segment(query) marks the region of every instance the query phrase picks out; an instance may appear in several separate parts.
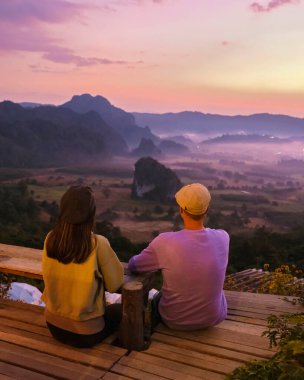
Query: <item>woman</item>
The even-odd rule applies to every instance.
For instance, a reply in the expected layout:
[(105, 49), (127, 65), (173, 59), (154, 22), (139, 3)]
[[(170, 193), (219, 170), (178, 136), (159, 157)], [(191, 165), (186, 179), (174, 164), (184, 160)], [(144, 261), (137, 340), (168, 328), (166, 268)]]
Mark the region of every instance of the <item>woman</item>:
[(54, 229), (50, 231), (45, 240), (42, 264), (42, 269), (45, 286), (42, 298), (46, 305), (45, 316), (49, 330), (54, 337), (64, 343), (79, 347), (90, 347), (100, 342), (117, 327), (120, 317), (120, 305), (105, 306), (104, 289), (114, 293), (123, 284), (123, 267), (106, 238), (100, 235), (95, 235), (92, 231), (94, 222), (96, 207), (92, 191), (89, 187), (71, 186), (61, 198), (59, 220)]

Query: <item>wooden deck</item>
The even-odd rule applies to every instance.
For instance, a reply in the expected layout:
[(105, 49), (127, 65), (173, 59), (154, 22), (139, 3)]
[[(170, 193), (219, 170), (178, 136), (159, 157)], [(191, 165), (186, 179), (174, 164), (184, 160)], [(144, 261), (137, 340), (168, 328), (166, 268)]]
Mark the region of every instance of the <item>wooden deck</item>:
[(269, 358), (274, 354), (275, 349), (269, 349), (267, 339), (260, 336), (265, 327), (267, 316), (271, 313), (279, 314), (285, 312), (303, 311), (303, 307), (291, 305), (277, 296), (226, 291), (229, 308), (228, 318), (218, 326), (204, 330), (192, 332), (179, 332), (171, 330), (160, 324), (152, 336), (152, 341), (148, 350), (140, 352), (130, 351), (111, 345), (113, 337), (91, 349), (75, 349), (56, 342), (50, 335), (45, 324), (42, 308), (10, 301), (0, 301), (0, 379), (84, 379), (91, 380), (95, 379), (118, 380), (136, 379), (140, 380), (169, 379), (175, 380), (224, 379), (226, 374), (249, 360)]

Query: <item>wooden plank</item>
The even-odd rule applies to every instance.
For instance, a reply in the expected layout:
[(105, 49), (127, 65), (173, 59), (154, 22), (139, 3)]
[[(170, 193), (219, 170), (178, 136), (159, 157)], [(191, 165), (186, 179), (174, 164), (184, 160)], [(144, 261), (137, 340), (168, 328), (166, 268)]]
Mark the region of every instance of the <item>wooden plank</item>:
[(124, 380), (135, 379), (133, 378), (127, 377), (122, 375), (110, 372), (108, 372), (101, 378), (104, 380)]
[[(122, 303), (123, 311), (121, 323), (121, 327), (119, 330), (119, 341), (121, 346), (130, 349), (143, 350), (148, 342), (144, 342), (144, 307), (147, 302), (147, 294), (152, 285), (155, 273), (151, 272), (147, 273), (135, 274), (129, 272), (125, 263), (124, 264), (125, 274), (123, 288), (122, 286), (123, 298)], [(42, 267), (41, 265), (43, 252), (39, 250), (21, 247), (0, 244), (0, 271), (8, 273), (12, 273), (32, 278), (38, 278), (42, 279)], [(146, 328), (146, 340), (150, 342), (150, 328)], [(140, 286), (139, 291), (135, 288)]]
[[(3, 324), (1, 327), (1, 331), (4, 332), (16, 335), (17, 336), (26, 337), (30, 339), (34, 339), (42, 343), (57, 343), (57, 341), (48, 334), (43, 335), (36, 332), (35, 329), (19, 329), (18, 326), (16, 328), (13, 323), (11, 325), (7, 324)], [(30, 331), (30, 330), (34, 330), (35, 331)]]
[(255, 309), (270, 313), (274, 311), (280, 311), (282, 312), (290, 310), (292, 311), (301, 309), (301, 305), (294, 305), (291, 303), (283, 300), (283, 299), (276, 301), (270, 300), (269, 302), (265, 303), (264, 301), (258, 302), (258, 300), (254, 300), (252, 301), (241, 298), (242, 299), (228, 299), (227, 301), (228, 305), (228, 309), (231, 306), (237, 309), (241, 309), (245, 306), (253, 310)]
[[(126, 378), (130, 379), (143, 380), (167, 380), (168, 378), (148, 372), (142, 370), (138, 368), (134, 368), (124, 365), (118, 363), (116, 364), (115, 364), (111, 370), (112, 371), (119, 376), (129, 376)], [(107, 375), (103, 378), (107, 379)], [(106, 375), (113, 373), (111, 372)]]
[(19, 367), (3, 362), (2, 362), (0, 358), (0, 374), (11, 377), (15, 379), (30, 380), (47, 380), (54, 379), (54, 377), (53, 376), (49, 376), (39, 373), (32, 371)]
[(3, 326), (11, 327), (22, 331), (26, 331), (34, 333), (41, 335), (48, 336), (49, 338), (50, 334), (48, 330), (47, 327), (42, 327), (33, 325), (29, 323), (14, 320), (6, 318), (0, 317), (0, 325)]
[(228, 314), (233, 314), (238, 313), (238, 315), (251, 316), (262, 319), (267, 319), (270, 314), (280, 314), (282, 313), (282, 309), (278, 310), (273, 310), (270, 312), (269, 310), (261, 309), (258, 308), (253, 306), (251, 307), (246, 305), (245, 307), (240, 305), (233, 305), (229, 304), (228, 309)]
[(0, 342), (1, 354), (1, 361), (20, 367), (47, 375), (53, 376), (59, 379), (70, 379), (81, 378), (83, 380), (93, 380), (98, 379), (105, 374), (104, 370), (94, 368), (94, 367), (87, 366), (77, 363), (67, 361), (57, 357), (12, 344), (3, 342)]
[(273, 314), (271, 313), (277, 312), (281, 313), (288, 312), (294, 312), (301, 311), (301, 306), (293, 305), (285, 301), (281, 301), (285, 303), (276, 303), (278, 304), (271, 303), (267, 304), (269, 305), (260, 304), (256, 302), (246, 302), (245, 300), (241, 300), (237, 302), (239, 303), (227, 303), (235, 309), (238, 309), (242, 310), (243, 306), (245, 306), (250, 309), (254, 311), (254, 309), (256, 310), (260, 310), (262, 309), (264, 313)]
[[(241, 303), (249, 304), (254, 306), (255, 305), (263, 307), (267, 309), (276, 308), (281, 306), (283, 308), (301, 308), (301, 305), (293, 305), (288, 302), (284, 300), (285, 296), (281, 296), (268, 294), (256, 293), (245, 292), (229, 291), (225, 291), (226, 298), (229, 305), (229, 301), (233, 301)], [(290, 296), (285, 298), (289, 299), (290, 301), (294, 298)]]
[(35, 305), (30, 305), (19, 302), (3, 300), (0, 300), (0, 316), (4, 318), (9, 318), (13, 320), (17, 320), (33, 324), (38, 326), (45, 327), (46, 325), (45, 318), (43, 314), (43, 308), (36, 309)]
[(59, 343), (50, 343), (38, 341), (36, 338), (31, 339), (27, 337), (20, 336), (13, 334), (0, 331), (0, 340), (9, 343), (15, 344), (19, 346), (28, 348), (74, 362), (93, 366), (98, 368), (107, 369), (111, 368), (114, 363), (118, 360), (120, 356), (107, 353), (108, 352), (99, 352), (95, 350), (91, 349), (77, 349), (70, 347), (64, 345)]
[[(20, 312), (17, 307), (11, 306), (12, 300), (10, 303), (5, 305), (6, 309), (2, 309), (0, 303), (0, 318), (6, 320), (2, 326), (2, 331), (15, 334), (16, 335), (20, 335), (43, 342), (51, 343), (56, 344), (61, 344), (54, 339), (49, 332), (46, 326), (44, 316), (40, 311), (39, 315), (34, 314), (34, 318), (30, 309), (26, 308), (24, 312)], [(116, 355), (123, 356), (127, 351), (126, 349), (102, 342), (93, 348), (87, 349), (82, 349), (83, 353), (89, 350), (88, 352), (104, 352), (111, 355)], [(34, 320), (40, 323), (38, 327), (31, 324), (31, 320)], [(16, 318), (22, 319), (21, 321), (14, 319)], [(44, 327), (39, 327), (41, 323)], [(12, 302), (18, 305), (19, 303)], [(26, 306), (32, 306), (31, 304)], [(5, 314), (6, 318), (3, 317)], [(23, 321), (25, 318), (25, 322)]]
[(187, 346), (187, 348), (177, 346), (169, 344), (165, 344), (158, 342), (153, 342), (150, 348), (144, 353), (158, 357), (161, 357), (196, 367), (208, 370), (208, 371), (226, 374), (233, 371), (236, 368), (240, 366), (240, 362), (235, 360), (230, 360), (223, 358), (219, 357), (198, 352), (196, 349), (197, 344), (193, 342), (193, 344)]
[(42, 270), (41, 266), (42, 256), (42, 250), (9, 245), (4, 244), (0, 244), (0, 265), (1, 271), (27, 277), (42, 279)]
[(261, 326), (265, 328), (267, 325), (267, 321), (262, 319), (253, 318), (244, 316), (227, 314), (226, 321), (229, 320), (233, 321), (242, 322), (245, 324), (249, 324), (259, 326)]
[(157, 337), (158, 341), (170, 345), (188, 349), (192, 349), (198, 352), (232, 360), (244, 363), (254, 359), (261, 359), (258, 357), (250, 353), (245, 353), (229, 350), (222, 347), (212, 346), (204, 343), (200, 343), (191, 341), (173, 336), (163, 334), (159, 334)]
[(14, 301), (9, 299), (5, 299), (1, 298), (0, 301), (0, 307), (5, 306), (5, 305), (9, 307), (16, 308), (19, 310), (21, 309), (27, 311), (29, 311), (33, 313), (35, 312), (40, 315), (43, 313), (44, 309), (43, 307), (31, 304), (24, 303), (20, 301)]
[(231, 305), (229, 305), (228, 310), (228, 314), (233, 315), (239, 315), (246, 316), (259, 319), (266, 320), (269, 315), (269, 311), (263, 310), (262, 311), (258, 310), (255, 308), (246, 308), (234, 307)]
[[(86, 353), (86, 354), (99, 357), (101, 355), (106, 358), (110, 360), (116, 361), (121, 356), (125, 354), (128, 350), (118, 347), (114, 346), (101, 342), (101, 343), (91, 348), (81, 348), (81, 352)], [(1, 330), (6, 333), (14, 335), (18, 337), (23, 337), (34, 340), (41, 343), (41, 344), (45, 343), (47, 344), (56, 345), (60, 347), (70, 347), (71, 349), (75, 349), (68, 345), (64, 345), (63, 343), (59, 342), (53, 338), (50, 334), (46, 336), (34, 333), (29, 331), (23, 330), (21, 331), (10, 326), (2, 326)]]
[[(19, 322), (17, 322), (17, 327), (15, 321), (6, 321), (2, 324), (1, 331), (14, 334), (20, 336), (26, 337), (31, 339), (35, 339), (42, 342), (49, 342), (47, 343), (62, 345), (62, 344), (53, 338), (47, 328), (45, 328), (45, 332), (41, 333), (36, 331), (37, 328), (26, 324), (26, 327)], [(122, 356), (128, 352), (127, 350), (117, 346), (112, 345), (112, 342), (108, 340), (104, 340), (99, 344), (96, 345), (92, 348), (81, 348), (82, 352), (90, 354), (94, 354), (98, 356), (103, 353), (113, 354), (117, 356)], [(39, 335), (44, 335), (47, 339), (40, 339)], [(112, 334), (112, 339), (116, 338)], [(71, 347), (65, 345), (63, 347)], [(1, 318), (0, 319), (0, 323), (2, 323)]]
[[(0, 271), (32, 278), (42, 279), (42, 260), (43, 250), (36, 249), (4, 244), (0, 244)], [(150, 289), (155, 274), (153, 272), (145, 273), (131, 273), (127, 268), (127, 263), (122, 263), (125, 271), (124, 282), (126, 284), (130, 282), (137, 281), (142, 283), (144, 291), (146, 291)]]
[(233, 331), (237, 333), (245, 333), (249, 335), (257, 336), (261, 336), (263, 332), (265, 329), (265, 327), (251, 324), (227, 320), (222, 321), (217, 327), (228, 330)]
[[(208, 344), (213, 346), (225, 348), (230, 350), (253, 354), (262, 358), (271, 358), (276, 351), (277, 350), (268, 348), (268, 343), (266, 344), (266, 339), (264, 338), (256, 342), (251, 342), (251, 336), (242, 336), (245, 334), (232, 334), (231, 337), (227, 336), (231, 332), (227, 331), (224, 332), (214, 329), (213, 328), (211, 332), (205, 331), (205, 334), (197, 334), (186, 332), (177, 331), (166, 329), (168, 330), (161, 330), (157, 329), (163, 334), (179, 337), (179, 338), (195, 342)], [(160, 341), (158, 333), (154, 333), (153, 337), (153, 341)], [(262, 340), (263, 345), (259, 344)], [(246, 344), (241, 343), (245, 342)]]
[(195, 380), (199, 379), (214, 380), (224, 379), (224, 375), (212, 372), (207, 371), (203, 369), (197, 368), (181, 363), (162, 358), (149, 355), (144, 352), (131, 352), (128, 357), (124, 357), (120, 359), (119, 363), (133, 368), (138, 369), (170, 379), (177, 380)]
[[(191, 352), (196, 352), (200, 352), (200, 344), (204, 344), (220, 348), (224, 348), (232, 351), (236, 351), (236, 356), (238, 352), (245, 353), (263, 358), (263, 359), (270, 358), (277, 352), (277, 349), (263, 349), (259, 347), (249, 346), (238, 343), (231, 342), (212, 338), (204, 337), (205, 338), (200, 337), (194, 338), (190, 337), (186, 338), (184, 337), (180, 337), (182, 342), (184, 341), (187, 342), (188, 346), (191, 347)], [(163, 339), (161, 334), (156, 333), (153, 342), (162, 342)], [(183, 345), (179, 345), (176, 341), (174, 347), (170, 346), (174, 351), (178, 347), (183, 347)], [(237, 357), (234, 359), (228, 359), (233, 360), (239, 361)], [(176, 336), (172, 334), (171, 336)]]
[(0, 380), (10, 380), (14, 379), (14, 378), (0, 373)]
[[(191, 331), (182, 331), (172, 330), (160, 323), (157, 327), (155, 331), (164, 334), (176, 336), (181, 338), (188, 339), (204, 343), (205, 339), (213, 339), (217, 340), (221, 342), (225, 342), (235, 344), (239, 344), (250, 347), (259, 347), (265, 349), (269, 349), (269, 344), (266, 338), (259, 336), (250, 335), (249, 338), (247, 333), (241, 333), (235, 334), (235, 332), (223, 329), (218, 326), (210, 327), (206, 329)], [(156, 335), (154, 333), (153, 337)]]

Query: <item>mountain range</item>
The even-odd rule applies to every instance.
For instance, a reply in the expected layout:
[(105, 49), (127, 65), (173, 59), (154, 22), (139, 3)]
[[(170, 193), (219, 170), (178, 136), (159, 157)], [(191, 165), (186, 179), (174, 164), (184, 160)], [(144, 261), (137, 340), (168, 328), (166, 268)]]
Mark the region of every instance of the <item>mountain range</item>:
[(98, 95), (94, 97), (89, 94), (85, 94), (73, 96), (71, 100), (61, 105), (61, 107), (68, 108), (78, 113), (83, 114), (93, 110), (98, 113), (106, 123), (118, 131), (121, 136), (125, 139), (129, 146), (134, 146), (138, 145), (142, 138), (150, 139), (155, 142), (159, 140), (158, 136), (153, 135), (148, 127), (140, 127), (136, 124), (134, 116), (132, 114), (114, 106), (105, 98)]
[(223, 134), (234, 134), (238, 133), (270, 135), (278, 137), (304, 136), (304, 119), (285, 115), (276, 115), (264, 113), (260, 114), (228, 116), (196, 112), (184, 111), (186, 112), (174, 113), (155, 114), (149, 113), (133, 113), (137, 125), (142, 126), (148, 126), (152, 132), (158, 135), (166, 135), (166, 136), (199, 134), (207, 136), (209, 135), (213, 136)]
[(280, 138), (272, 136), (267, 135), (249, 134), (224, 134), (214, 138), (210, 138), (201, 142), (201, 144), (234, 144), (238, 143), (247, 144), (277, 144), (288, 143), (292, 141), (287, 138)]
[[(104, 97), (85, 94), (72, 96), (71, 100), (59, 106), (25, 103), (19, 104), (8, 101), (0, 102), (0, 166), (33, 166), (85, 164), (95, 164), (116, 155), (127, 155), (138, 156), (147, 155), (147, 149), (153, 153), (187, 155), (194, 145), (190, 138), (196, 134), (200, 136), (200, 141), (213, 137), (218, 137), (215, 141), (209, 140), (208, 143), (236, 142), (241, 143), (255, 142), (260, 143), (287, 142), (286, 137), (299, 140), (304, 139), (304, 119), (283, 115), (258, 114), (246, 116), (229, 116), (206, 114), (198, 112), (186, 112), (161, 114), (131, 113), (114, 106)], [(165, 139), (161, 139), (160, 136), (170, 136)]]
[(105, 159), (115, 155), (127, 154), (128, 150), (127, 144), (121, 135), (101, 118), (99, 114), (93, 111), (82, 114), (77, 113), (67, 108), (50, 106), (43, 106), (32, 108), (24, 108), (19, 105), (8, 101), (0, 103), (0, 166), (34, 166), (78, 164), (94, 162), (98, 159)]

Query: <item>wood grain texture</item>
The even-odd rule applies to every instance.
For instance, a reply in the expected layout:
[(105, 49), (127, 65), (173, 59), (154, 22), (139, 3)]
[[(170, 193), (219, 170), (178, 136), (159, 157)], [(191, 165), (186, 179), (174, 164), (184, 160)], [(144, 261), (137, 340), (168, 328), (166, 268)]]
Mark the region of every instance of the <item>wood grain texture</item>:
[[(303, 307), (290, 304), (278, 296), (234, 291), (225, 291), (228, 305), (228, 315), (225, 321), (216, 326), (196, 331), (174, 331), (159, 323), (152, 336), (150, 348), (140, 352), (111, 345), (117, 334), (110, 337), (104, 342), (90, 349), (78, 349), (64, 345), (54, 340), (46, 326), (43, 308), (0, 299), (0, 379), (75, 379), (79, 378), (87, 380), (101, 379), (110, 380), (162, 380), (166, 379), (179, 380), (196, 380), (200, 379), (215, 380), (225, 379), (225, 375), (240, 365), (254, 359), (269, 359), (276, 353), (276, 348), (270, 349), (267, 338), (260, 336), (265, 329), (267, 318), (271, 313), (278, 314), (303, 311)], [(130, 344), (135, 341), (141, 345), (143, 336), (143, 324), (146, 302), (146, 296), (153, 279), (154, 274), (131, 275), (124, 264), (125, 269), (124, 296), (124, 325), (123, 329)], [(41, 259), (41, 251), (0, 244), (0, 270), (6, 269), (27, 273), (29, 277), (39, 276), (39, 267)], [(131, 346), (138, 349), (143, 347)]]

